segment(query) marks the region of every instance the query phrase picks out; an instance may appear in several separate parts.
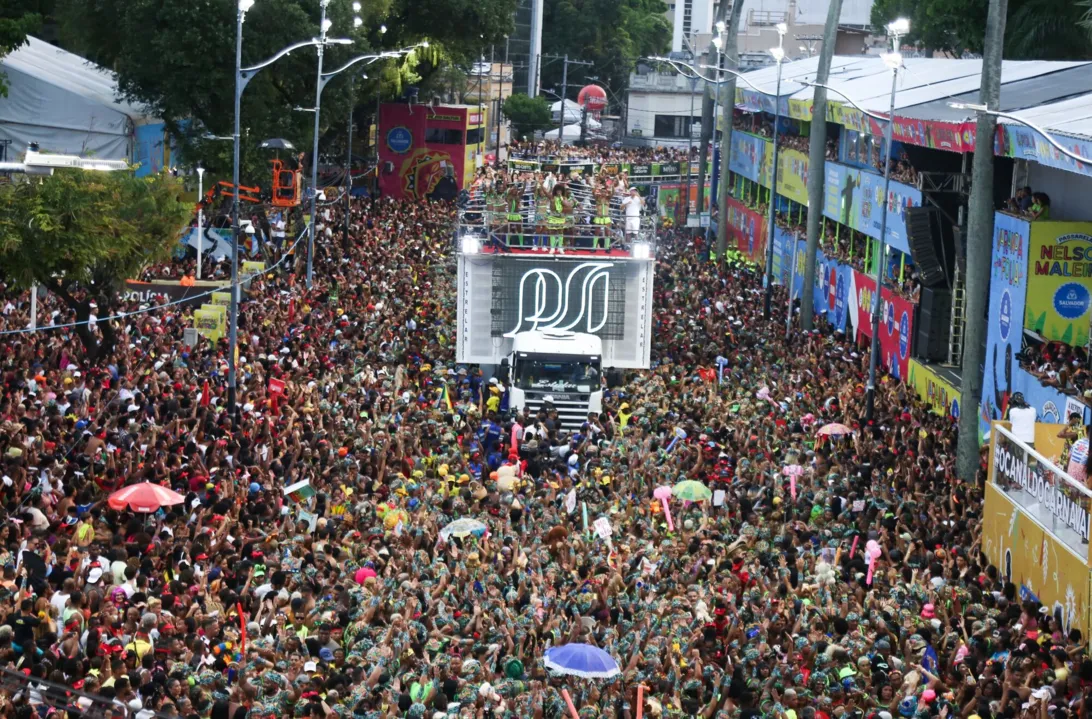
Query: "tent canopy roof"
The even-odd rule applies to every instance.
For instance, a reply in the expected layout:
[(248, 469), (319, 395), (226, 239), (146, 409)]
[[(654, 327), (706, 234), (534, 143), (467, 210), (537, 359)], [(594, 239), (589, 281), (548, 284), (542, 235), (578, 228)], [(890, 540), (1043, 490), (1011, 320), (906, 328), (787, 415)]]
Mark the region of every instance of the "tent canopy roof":
[(28, 36), (26, 44), (0, 60), (0, 65), (3, 69), (21, 73), (127, 115), (136, 124), (159, 121), (147, 108), (124, 101), (119, 96), (117, 83), (111, 73), (75, 54), (62, 49), (33, 36)]

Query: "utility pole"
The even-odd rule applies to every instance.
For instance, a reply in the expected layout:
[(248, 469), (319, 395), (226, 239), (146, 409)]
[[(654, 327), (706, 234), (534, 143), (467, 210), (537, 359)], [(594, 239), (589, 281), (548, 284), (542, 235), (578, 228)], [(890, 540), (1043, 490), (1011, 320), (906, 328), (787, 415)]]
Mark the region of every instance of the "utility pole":
[[(972, 184), (969, 202), (966, 265), (966, 309), (962, 364), (962, 383), (957, 466), (959, 476), (966, 482), (975, 482), (979, 465), (979, 404), (981, 400), (983, 368), (985, 357), (983, 335), (986, 331), (985, 315), (992, 256), (994, 218), (993, 193), (994, 139), (997, 121), (996, 116), (981, 111), (977, 116), (975, 149), (972, 170)], [(993, 108), (999, 107), (1001, 67), (1008, 0), (990, 0), (987, 22), (980, 87), (980, 104)]]
[[(699, 146), (699, 156), (698, 183), (699, 189), (697, 201), (697, 212), (700, 217), (703, 210), (704, 200), (704, 189), (707, 178), (706, 158), (708, 157), (710, 143), (715, 136), (715, 113), (712, 87), (706, 82), (703, 94)], [(723, 0), (718, 5), (710, 43), (707, 49), (707, 59), (719, 58), (722, 47), (718, 48), (712, 40), (718, 37), (716, 28), (723, 25), (728, 8), (728, 0)], [(716, 91), (719, 96), (719, 84)]]
[[(687, 121), (688, 144), (687, 145), (688, 152), (686, 162), (685, 205), (686, 209), (685, 216), (688, 225), (690, 214), (689, 203), (691, 188), (691, 162), (693, 143), (693, 135), (692, 131), (694, 114), (694, 109), (696, 89), (698, 78), (695, 76), (690, 79), (690, 109)], [(700, 183), (698, 194), (700, 198), (702, 193)]]
[[(813, 87), (813, 109), (809, 145), (808, 206), (807, 235), (804, 282), (801, 297), (801, 328), (807, 332), (813, 328), (813, 302), (816, 271), (816, 260), (822, 225), (822, 210), (824, 202), (825, 156), (827, 139), (826, 114), (827, 92), (825, 87)], [(836, 34), (842, 6), (842, 0), (830, 0), (817, 71), (816, 83), (823, 86), (828, 83), (836, 39)]]
[(509, 46), (509, 39), (507, 34), (506, 37), (504, 61), (499, 73), (496, 104), (495, 109), (496, 145), (494, 151), (496, 163), (499, 165), (501, 158), (501, 110), (504, 98), (503, 93), (505, 70), (508, 64)]
[(527, 95), (532, 98), (537, 96), (539, 84), (539, 75), (541, 64), (543, 17), (544, 6), (545, 0), (531, 0), (531, 20), (528, 65), (528, 88)]
[(345, 211), (343, 233), (343, 246), (347, 252), (349, 244), (352, 181), (351, 177), (352, 157), (353, 113), (355, 102), (355, 74), (350, 79), (350, 107), (348, 116), (347, 139), (347, 159), (345, 173)]
[[(719, 195), (718, 202), (719, 218), (717, 228), (717, 257), (724, 257), (727, 247), (727, 225), (725, 213), (726, 201), (729, 190), (729, 171), (733, 114), (735, 104), (736, 84), (735, 76), (729, 73), (720, 100), (722, 111), (722, 128), (718, 191)], [(724, 54), (726, 69), (738, 69), (738, 34), (744, 0), (733, 0), (726, 31)]]
[(563, 145), (564, 139), (565, 113), (566, 106), (565, 105), (567, 90), (567, 73), (569, 65), (586, 66), (591, 67), (594, 63), (575, 60), (570, 60), (567, 53), (563, 56), (551, 55), (541, 55), (545, 57), (563, 60), (563, 68), (562, 89), (560, 97), (560, 103), (559, 138), (558, 136), (559, 145)]

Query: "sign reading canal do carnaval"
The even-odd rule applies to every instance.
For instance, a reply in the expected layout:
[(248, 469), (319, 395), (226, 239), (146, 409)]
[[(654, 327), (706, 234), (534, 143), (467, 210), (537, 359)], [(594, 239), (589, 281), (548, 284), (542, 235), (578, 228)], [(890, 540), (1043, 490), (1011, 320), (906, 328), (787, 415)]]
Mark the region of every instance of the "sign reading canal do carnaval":
[(1060, 341), (1072, 346), (1086, 346), (1089, 336), (1089, 311), (1092, 304), (1092, 223), (1056, 222), (1031, 222), (1028, 282), (1025, 315), (1025, 328), (1034, 331), (1049, 341)]

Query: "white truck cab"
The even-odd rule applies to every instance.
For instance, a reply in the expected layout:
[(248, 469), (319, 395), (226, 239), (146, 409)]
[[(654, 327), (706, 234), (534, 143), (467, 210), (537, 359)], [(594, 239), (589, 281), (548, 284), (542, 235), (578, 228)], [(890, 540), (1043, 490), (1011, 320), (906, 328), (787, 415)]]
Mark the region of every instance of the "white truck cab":
[(588, 414), (602, 412), (603, 383), (602, 364), (602, 340), (595, 335), (555, 330), (535, 330), (514, 334), (513, 349), (507, 358), (510, 379), (509, 406), (514, 410), (525, 408), (534, 415), (547, 403), (552, 404), (557, 411), (562, 427), (571, 431), (579, 428), (587, 419)]

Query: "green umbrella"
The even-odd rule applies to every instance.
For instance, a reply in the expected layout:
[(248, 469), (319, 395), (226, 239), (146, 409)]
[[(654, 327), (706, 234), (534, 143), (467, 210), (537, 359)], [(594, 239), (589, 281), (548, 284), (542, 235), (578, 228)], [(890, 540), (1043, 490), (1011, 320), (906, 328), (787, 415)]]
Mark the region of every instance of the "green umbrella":
[(712, 493), (710, 489), (698, 481), (690, 480), (686, 480), (676, 484), (672, 489), (672, 494), (675, 498), (687, 501), (699, 502), (711, 499)]

